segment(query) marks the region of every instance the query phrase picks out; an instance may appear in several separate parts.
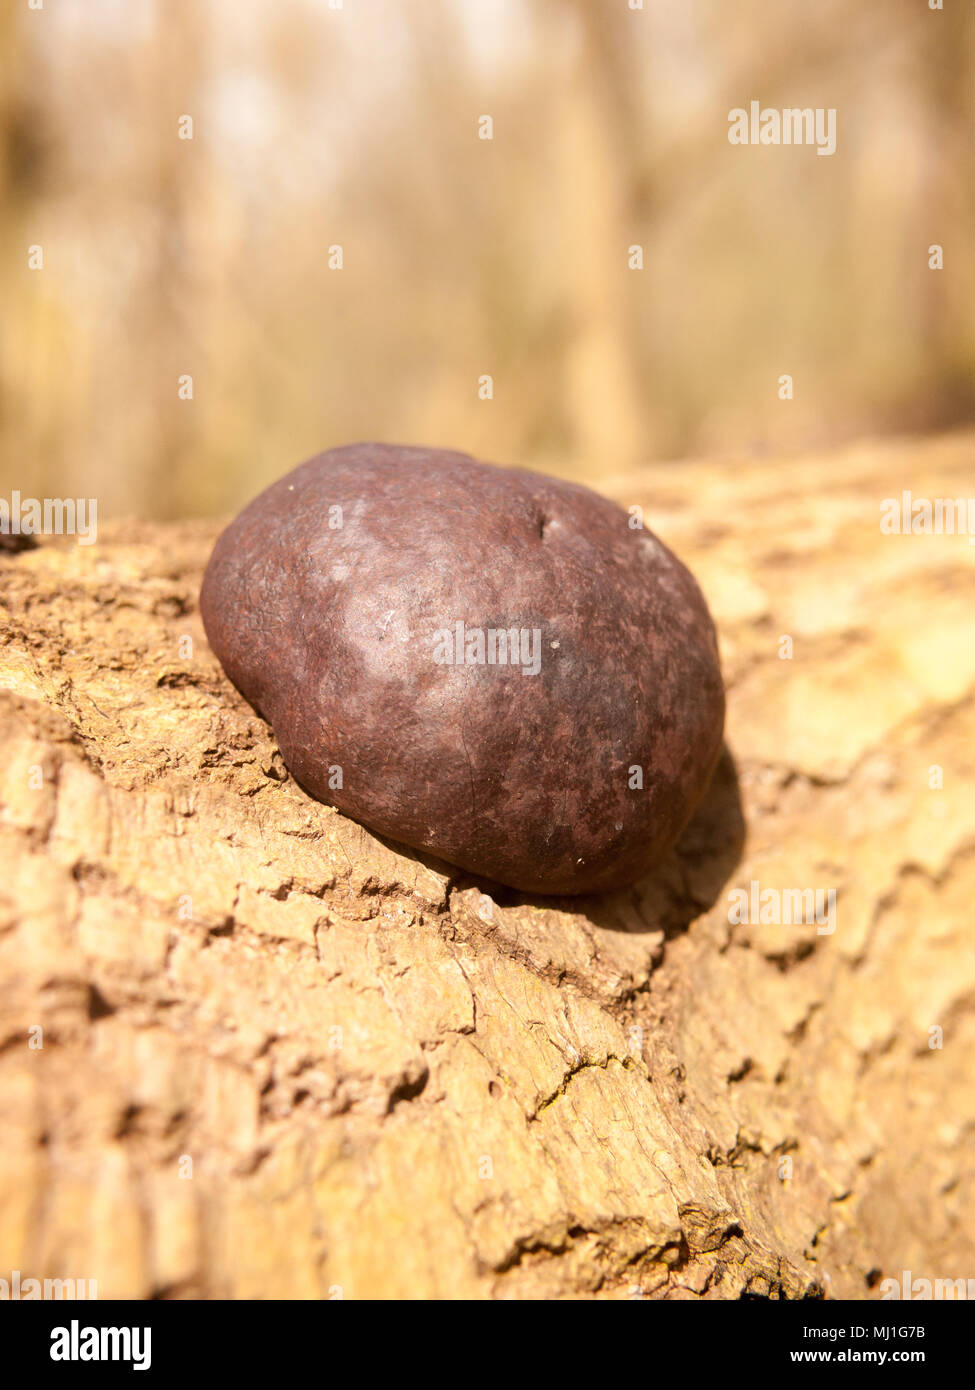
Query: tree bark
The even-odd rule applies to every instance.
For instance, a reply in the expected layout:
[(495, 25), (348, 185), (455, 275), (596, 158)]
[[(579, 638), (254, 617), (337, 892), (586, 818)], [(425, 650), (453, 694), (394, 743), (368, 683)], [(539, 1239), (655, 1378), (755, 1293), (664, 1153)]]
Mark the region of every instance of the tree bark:
[[(975, 555), (965, 536), (883, 535), (879, 522), (884, 497), (961, 497), (970, 485), (971, 434), (933, 441), (864, 447), (810, 460), (660, 466), (612, 480), (605, 490), (634, 506), (700, 577), (720, 629), (729, 700), (726, 752), (709, 795), (675, 851), (636, 889), (592, 900), (531, 900), (401, 850), (308, 798), (286, 773), (269, 729), (231, 688), (205, 642), (195, 600), (216, 526), (112, 524), (90, 548), (65, 538), (0, 558), (0, 1277), (97, 1279), (98, 1297), (879, 1297), (883, 1279), (975, 1277), (975, 943), (969, 917), (975, 889), (975, 644), (971, 640)], [(732, 890), (837, 889), (834, 927), (733, 922)]]

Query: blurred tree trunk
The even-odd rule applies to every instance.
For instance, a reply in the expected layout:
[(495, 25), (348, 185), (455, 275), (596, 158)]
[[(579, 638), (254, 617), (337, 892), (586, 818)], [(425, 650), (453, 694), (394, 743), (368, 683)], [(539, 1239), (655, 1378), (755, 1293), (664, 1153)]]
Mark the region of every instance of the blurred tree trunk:
[(638, 127), (626, 105), (625, 65), (616, 18), (585, 0), (572, 0), (571, 7), (561, 3), (549, 9), (552, 26), (564, 27), (568, 7), (578, 30), (570, 72), (561, 94), (560, 113), (562, 191), (558, 203), (565, 258), (565, 280), (574, 293), (565, 358), (565, 408), (576, 449), (588, 468), (628, 468), (653, 452), (654, 437), (641, 378), (634, 319), (646, 284), (643, 273), (628, 268), (628, 247), (643, 240), (633, 198), (634, 144)]
[[(972, 142), (975, 123), (972, 72), (975, 53), (975, 17), (970, 6), (947, 6), (943, 12), (928, 16), (917, 58), (917, 77), (925, 125), (925, 163), (917, 200), (918, 254), (920, 289), (919, 337), (922, 350), (922, 383), (916, 393), (915, 423), (924, 428), (945, 428), (970, 419), (975, 412), (975, 332), (969, 309), (975, 297), (975, 266), (967, 252), (967, 232), (975, 222), (975, 184)], [(944, 269), (928, 269), (928, 247), (934, 243), (944, 246)]]
[[(189, 472), (194, 466), (191, 449), (195, 436), (196, 392), (207, 388), (198, 349), (205, 340), (194, 315), (202, 300), (194, 294), (201, 276), (206, 280), (206, 205), (198, 173), (206, 168), (203, 151), (215, 134), (206, 128), (205, 117), (214, 108), (205, 91), (209, 20), (205, 9), (191, 0), (172, 0), (157, 11), (157, 30), (148, 48), (151, 82), (155, 91), (152, 108), (163, 125), (152, 144), (151, 176), (154, 189), (152, 204), (155, 252), (151, 275), (147, 276), (143, 321), (151, 324), (151, 333), (139, 346), (145, 369), (143, 384), (151, 411), (152, 433), (146, 444), (148, 467), (139, 470), (146, 501), (138, 509), (170, 518), (186, 514)], [(193, 376), (194, 400), (184, 400), (177, 395), (180, 376)], [(178, 122), (185, 114), (193, 118), (193, 139), (179, 139)], [(173, 71), (180, 72), (179, 84), (172, 86)]]

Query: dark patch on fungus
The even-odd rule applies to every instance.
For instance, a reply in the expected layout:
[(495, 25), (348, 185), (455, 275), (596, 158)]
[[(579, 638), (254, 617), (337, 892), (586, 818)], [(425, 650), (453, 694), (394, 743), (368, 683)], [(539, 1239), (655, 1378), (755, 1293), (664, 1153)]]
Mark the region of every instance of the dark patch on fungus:
[(724, 700), (714, 628), (698, 586), (686, 568), (648, 530), (630, 529), (626, 512), (580, 485), (478, 462), (461, 453), (361, 443), (328, 451), (298, 467), (252, 502), (219, 538), (206, 572), (200, 603), (208, 638), (229, 677), (274, 729), (286, 765), (307, 791), (381, 834), (526, 892), (582, 893), (622, 886), (642, 875), (677, 837), (706, 790), (722, 744)]

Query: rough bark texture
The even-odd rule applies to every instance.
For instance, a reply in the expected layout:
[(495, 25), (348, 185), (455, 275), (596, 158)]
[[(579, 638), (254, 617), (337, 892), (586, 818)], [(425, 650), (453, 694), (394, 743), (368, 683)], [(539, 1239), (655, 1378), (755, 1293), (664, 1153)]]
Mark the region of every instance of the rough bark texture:
[[(268, 729), (228, 684), (202, 636), (196, 592), (217, 526), (106, 525), (97, 547), (58, 542), (0, 556), (0, 1275), (94, 1278), (105, 1296), (448, 1297), (456, 1296), (875, 1297), (880, 1278), (975, 1276), (975, 946), (969, 906), (975, 893), (975, 553), (965, 537), (882, 536), (878, 504), (907, 486), (919, 497), (968, 495), (972, 436), (867, 448), (816, 459), (649, 468), (606, 489), (633, 504), (698, 575), (719, 626), (729, 695), (728, 748), (704, 805), (664, 865), (632, 891), (559, 903), (490, 888), (389, 846), (304, 794), (287, 775)], [(729, 923), (729, 890), (755, 880), (764, 888), (837, 888), (836, 929)], [(943, 790), (930, 789), (932, 764), (943, 768)]]

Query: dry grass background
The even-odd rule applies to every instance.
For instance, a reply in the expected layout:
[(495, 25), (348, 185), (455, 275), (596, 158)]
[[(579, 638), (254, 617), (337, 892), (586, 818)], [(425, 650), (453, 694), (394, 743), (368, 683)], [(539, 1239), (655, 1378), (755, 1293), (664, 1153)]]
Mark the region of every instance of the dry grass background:
[[(922, 0), (737, 0), (650, 0), (633, 12), (624, 0), (436, 0), (405, 6), (392, 0), (249, 0), (48, 0), (40, 11), (11, 0), (0, 11), (0, 302), (0, 492), (98, 496), (102, 513), (173, 517), (223, 512), (315, 450), (365, 436), (446, 445), (595, 482), (656, 458), (818, 448), (855, 435), (956, 426), (975, 416), (975, 185), (971, 178), (975, 14), (961, 3), (933, 13)], [(727, 112), (754, 99), (766, 106), (837, 107), (838, 152), (729, 145)], [(928, 270), (928, 245), (944, 244), (945, 270)], [(780, 374), (795, 376), (795, 400), (777, 399)], [(644, 270), (628, 269), (629, 245), (644, 246)], [(494, 117), (494, 140), (476, 138), (481, 114)], [(494, 400), (477, 398), (480, 375), (494, 376)], [(27, 269), (30, 245), (43, 246), (44, 270)], [(327, 247), (342, 245), (344, 269), (329, 270)], [(194, 400), (177, 397), (182, 373), (193, 375)], [(193, 140), (178, 139), (180, 116), (193, 116)]]

